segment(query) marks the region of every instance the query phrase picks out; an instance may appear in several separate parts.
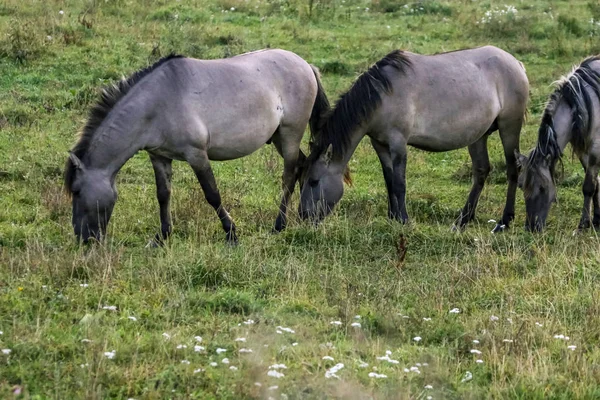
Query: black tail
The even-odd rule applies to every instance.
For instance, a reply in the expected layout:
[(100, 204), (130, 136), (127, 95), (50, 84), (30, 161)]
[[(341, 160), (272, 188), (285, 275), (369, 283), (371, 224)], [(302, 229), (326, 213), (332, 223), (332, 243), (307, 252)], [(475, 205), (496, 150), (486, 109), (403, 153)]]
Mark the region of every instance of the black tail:
[(314, 74), (317, 82), (318, 90), (311, 114), (309, 122), (310, 127), (311, 143), (314, 139), (318, 133), (320, 129), (322, 121), (330, 110), (330, 104), (322, 85), (320, 79), (320, 75), (319, 71), (316, 66), (311, 65)]

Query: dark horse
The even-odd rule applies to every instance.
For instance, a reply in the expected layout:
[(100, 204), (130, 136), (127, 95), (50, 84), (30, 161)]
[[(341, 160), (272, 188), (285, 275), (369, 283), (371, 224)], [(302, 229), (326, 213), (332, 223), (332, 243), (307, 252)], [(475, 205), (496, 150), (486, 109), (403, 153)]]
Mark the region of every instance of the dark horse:
[(158, 244), (171, 233), (170, 201), (172, 160), (187, 161), (195, 173), (208, 202), (216, 211), (229, 242), (237, 242), (234, 222), (223, 206), (209, 160), (236, 159), (250, 154), (271, 141), (284, 159), (283, 194), (275, 227), (278, 232), (285, 227), (288, 202), (301, 171), (299, 167), (305, 158), (300, 149), (300, 143), (309, 120), (312, 129), (329, 105), (315, 69), (295, 53), (274, 49), (253, 52), (222, 60), (200, 60), (178, 56), (170, 56), (104, 90), (100, 102), (92, 109), (81, 138), (71, 152), (65, 168), (65, 187), (72, 196), (73, 212), (72, 222), (76, 236), (86, 242), (91, 237), (98, 239), (105, 233), (117, 196), (115, 177), (125, 162), (140, 150), (148, 151), (154, 169), (160, 210), (161, 232), (156, 238)]
[(579, 230), (590, 227), (590, 207), (593, 202), (593, 227), (600, 227), (600, 195), (597, 179), (600, 166), (600, 56), (594, 56), (586, 59), (567, 76), (558, 81), (558, 86), (551, 96), (542, 118), (536, 148), (527, 156), (517, 154), (519, 162), (523, 168), (518, 181), (524, 192), (526, 208), (526, 229), (533, 231), (540, 231), (544, 228), (551, 204), (556, 198), (556, 166), (560, 161), (565, 148), (569, 142), (585, 170), (583, 186), (584, 201), (581, 218), (578, 226)]
[(392, 52), (379, 61), (357, 79), (349, 91), (343, 95), (317, 132), (308, 161), (306, 180), (301, 193), (300, 213), (304, 217), (319, 221), (329, 213), (343, 194), (342, 177), (352, 154), (363, 137), (368, 135), (380, 160), (388, 194), (388, 216), (404, 223), (409, 221), (405, 203), (407, 150), (408, 145), (431, 152), (439, 152), (468, 147), (472, 161), (473, 185), (466, 203), (454, 226), (460, 229), (474, 218), (476, 206), (490, 168), (487, 146), (488, 135), (499, 129), (507, 165), (508, 189), (503, 216), (493, 231), (505, 229), (513, 219), (518, 172), (514, 151), (518, 149), (520, 133), (525, 114), (528, 95), (528, 81), (523, 65), (511, 55), (495, 47), (485, 47), (433, 55), (421, 55), (399, 51)]

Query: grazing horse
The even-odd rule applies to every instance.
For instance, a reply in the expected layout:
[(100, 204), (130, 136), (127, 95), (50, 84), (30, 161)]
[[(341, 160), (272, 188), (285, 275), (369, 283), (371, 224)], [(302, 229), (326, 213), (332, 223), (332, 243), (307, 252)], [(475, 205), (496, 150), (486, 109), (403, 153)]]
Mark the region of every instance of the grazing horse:
[(216, 211), (229, 242), (235, 243), (237, 239), (234, 222), (223, 206), (209, 160), (230, 160), (249, 155), (271, 141), (284, 160), (283, 194), (275, 227), (277, 232), (285, 228), (287, 207), (305, 157), (300, 150), (300, 143), (309, 120), (313, 130), (323, 112), (330, 108), (320, 82), (318, 71), (297, 55), (287, 51), (274, 49), (251, 52), (227, 59), (200, 60), (178, 56), (169, 56), (104, 90), (100, 100), (91, 111), (81, 137), (71, 152), (65, 168), (65, 187), (72, 196), (73, 215), (72, 222), (76, 236), (86, 242), (92, 237), (99, 240), (105, 233), (117, 196), (114, 178), (125, 162), (140, 150), (148, 151), (154, 169), (160, 213), (161, 232), (155, 236), (158, 245), (171, 234), (170, 203), (172, 160), (187, 161), (195, 173), (208, 202)]
[(421, 55), (400, 51), (393, 51), (375, 64), (358, 78), (349, 91), (342, 96), (318, 129), (307, 163), (306, 180), (301, 191), (300, 215), (318, 222), (331, 211), (343, 194), (342, 177), (352, 154), (363, 137), (368, 135), (380, 161), (388, 194), (388, 216), (405, 224), (408, 220), (405, 202), (406, 184), (407, 145), (431, 152), (441, 152), (467, 147), (472, 160), (473, 183), (468, 199), (453, 228), (463, 228), (475, 215), (476, 206), (490, 168), (487, 146), (488, 135), (499, 129), (507, 166), (508, 188), (504, 214), (493, 231), (500, 231), (507, 227), (514, 217), (514, 207), (518, 176), (518, 171), (514, 151), (518, 149), (520, 133), (525, 116), (529, 84), (523, 65), (507, 52), (491, 46), (433, 55)]
[(558, 81), (557, 87), (551, 96), (543, 115), (538, 134), (537, 145), (528, 157), (517, 153), (518, 161), (523, 168), (518, 181), (524, 192), (526, 211), (526, 229), (533, 231), (540, 231), (544, 228), (551, 204), (556, 198), (556, 164), (560, 162), (565, 147), (570, 142), (574, 152), (578, 157), (585, 171), (583, 186), (584, 203), (578, 230), (590, 228), (590, 205), (593, 204), (593, 227), (600, 227), (600, 196), (598, 182), (598, 173), (600, 166), (600, 56), (594, 56), (586, 59), (567, 76)]

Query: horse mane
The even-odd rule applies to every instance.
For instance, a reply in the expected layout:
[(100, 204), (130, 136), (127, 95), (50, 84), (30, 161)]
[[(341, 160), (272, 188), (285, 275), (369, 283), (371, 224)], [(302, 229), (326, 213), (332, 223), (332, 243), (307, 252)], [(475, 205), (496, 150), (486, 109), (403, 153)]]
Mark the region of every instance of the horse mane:
[(392, 93), (392, 84), (389, 77), (384, 73), (383, 68), (389, 66), (401, 72), (412, 65), (407, 54), (400, 50), (395, 50), (371, 66), (366, 72), (359, 76), (350, 89), (336, 102), (335, 106), (322, 121), (320, 128), (314, 136), (314, 141), (311, 154), (315, 157), (321, 154), (328, 146), (332, 145), (333, 154), (341, 155), (345, 153), (349, 144), (351, 132), (371, 117), (373, 113), (380, 105), (382, 100), (381, 95)]
[[(132, 74), (127, 78), (123, 78), (115, 84), (106, 87), (102, 89), (99, 99), (95, 105), (90, 109), (87, 121), (81, 133), (78, 141), (70, 151), (80, 159), (85, 155), (88, 150), (97, 129), (120, 100), (127, 95), (131, 88), (146, 76), (168, 61), (177, 58), (182, 58), (182, 55), (172, 54), (162, 58), (150, 66), (137, 71)], [(66, 164), (64, 172), (64, 182), (65, 190), (69, 195), (72, 191), (71, 187), (75, 176), (76, 167), (69, 158)]]

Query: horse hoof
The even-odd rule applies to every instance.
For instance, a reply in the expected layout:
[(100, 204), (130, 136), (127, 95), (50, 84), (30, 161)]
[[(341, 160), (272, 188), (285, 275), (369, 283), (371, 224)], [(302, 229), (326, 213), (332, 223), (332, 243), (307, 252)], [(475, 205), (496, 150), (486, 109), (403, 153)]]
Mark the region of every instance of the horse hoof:
[(238, 244), (238, 239), (236, 234), (234, 233), (230, 233), (226, 234), (226, 242), (228, 245), (232, 247), (236, 247)]
[(497, 233), (505, 231), (508, 227), (504, 224), (497, 223), (495, 227), (491, 232), (492, 233)]
[(453, 232), (457, 233), (461, 232), (461, 228), (456, 225), (457, 224), (453, 224), (451, 227), (451, 232)]

